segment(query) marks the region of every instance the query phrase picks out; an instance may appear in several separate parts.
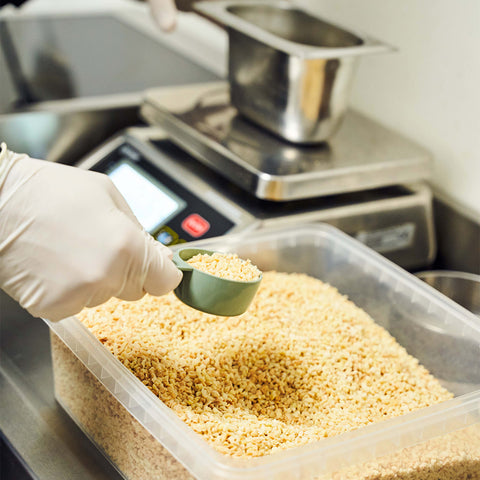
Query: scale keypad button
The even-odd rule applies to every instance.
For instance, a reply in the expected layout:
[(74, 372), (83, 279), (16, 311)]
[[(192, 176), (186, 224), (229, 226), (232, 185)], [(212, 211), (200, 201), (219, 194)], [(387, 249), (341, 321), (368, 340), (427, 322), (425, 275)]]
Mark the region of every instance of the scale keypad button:
[(170, 245), (175, 243), (178, 238), (178, 234), (172, 230), (172, 229), (167, 226), (163, 226), (156, 236), (156, 239), (165, 245)]
[(197, 213), (194, 213), (189, 215), (182, 221), (181, 226), (188, 234), (195, 238), (198, 238), (205, 234), (210, 228), (210, 223), (205, 219)]

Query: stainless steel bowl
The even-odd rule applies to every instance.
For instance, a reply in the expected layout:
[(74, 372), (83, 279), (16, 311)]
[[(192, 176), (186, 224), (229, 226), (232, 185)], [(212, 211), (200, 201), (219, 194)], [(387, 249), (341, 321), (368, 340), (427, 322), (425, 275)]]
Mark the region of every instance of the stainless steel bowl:
[(229, 36), (229, 78), (231, 90), (231, 102), (244, 116), (283, 138), (295, 143), (318, 143), (327, 140), (337, 130), (347, 106), (352, 79), (360, 56), (392, 50), (388, 46), (365, 35), (354, 33), (312, 15), (285, 1), (232, 1), (199, 2), (194, 6), (200, 13), (226, 26)]
[(476, 315), (480, 316), (480, 275), (470, 273), (454, 271), (423, 271), (415, 275), (439, 291)]

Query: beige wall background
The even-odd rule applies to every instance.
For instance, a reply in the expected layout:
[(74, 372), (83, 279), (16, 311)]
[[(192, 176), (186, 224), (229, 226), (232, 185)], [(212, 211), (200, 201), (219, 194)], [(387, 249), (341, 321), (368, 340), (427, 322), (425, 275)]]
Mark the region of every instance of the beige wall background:
[(352, 106), (417, 141), (429, 149), (434, 154), (435, 168), (432, 184), (437, 195), (480, 222), (480, 0), (298, 0), (298, 4), (330, 19), (365, 32), (398, 48), (396, 53), (366, 58), (361, 62), (352, 92), (351, 102)]

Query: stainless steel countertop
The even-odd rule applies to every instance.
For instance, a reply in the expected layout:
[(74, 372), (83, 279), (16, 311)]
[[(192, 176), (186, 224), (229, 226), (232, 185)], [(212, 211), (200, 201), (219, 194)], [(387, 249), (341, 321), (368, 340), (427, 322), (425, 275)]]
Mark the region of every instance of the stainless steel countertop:
[(0, 403), (1, 407), (0, 428), (4, 437), (12, 445), (35, 478), (48, 480), (83, 479), (118, 479), (122, 478), (57, 403), (54, 398), (53, 379), (48, 326), (40, 319), (33, 318), (15, 302), (0, 290), (0, 311), (1, 315), (0, 328)]

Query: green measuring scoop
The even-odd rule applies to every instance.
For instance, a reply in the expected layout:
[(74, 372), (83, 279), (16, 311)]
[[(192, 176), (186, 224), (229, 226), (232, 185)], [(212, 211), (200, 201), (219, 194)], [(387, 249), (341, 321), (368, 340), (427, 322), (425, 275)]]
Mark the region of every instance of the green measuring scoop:
[(195, 248), (183, 248), (174, 253), (173, 260), (176, 265), (183, 273), (183, 279), (174, 292), (178, 299), (184, 303), (198, 310), (208, 313), (221, 316), (236, 316), (245, 312), (253, 299), (261, 282), (262, 276), (252, 281), (239, 281), (221, 278), (197, 269), (186, 262), (197, 254), (213, 255), (214, 251)]

